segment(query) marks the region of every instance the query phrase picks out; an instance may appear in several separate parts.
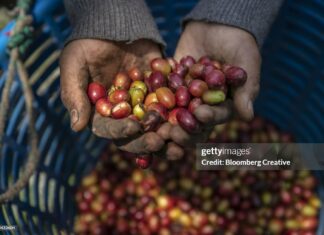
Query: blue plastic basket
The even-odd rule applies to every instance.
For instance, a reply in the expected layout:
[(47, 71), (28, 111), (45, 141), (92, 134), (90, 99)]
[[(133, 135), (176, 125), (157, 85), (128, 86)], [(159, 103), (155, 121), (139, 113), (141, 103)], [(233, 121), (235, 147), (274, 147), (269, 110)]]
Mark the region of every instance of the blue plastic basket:
[[(28, 185), (13, 202), (1, 206), (0, 225), (18, 225), (17, 234), (59, 234), (63, 231), (70, 232), (76, 210), (73, 201), (73, 193), (83, 174), (94, 166), (106, 141), (100, 141), (87, 131), (77, 134), (70, 131), (68, 117), (59, 98), (59, 75), (58, 62), (59, 52), (70, 30), (68, 21), (61, 0), (42, 1), (37, 0), (33, 9), (36, 31), (34, 41), (24, 60), (28, 70), (36, 99), (34, 105), (37, 112), (37, 130), (40, 136), (39, 148), (42, 156), (40, 165)], [(284, 6), (264, 47), (261, 92), (256, 104), (257, 113), (272, 121), (283, 129), (293, 133), (299, 142), (324, 142), (324, 107), (320, 99), (324, 94), (323, 46), (324, 2), (320, 0), (306, 0), (292, 1), (288, 0)], [(10, 93), (11, 104), (10, 119), (7, 125), (5, 143), (1, 152), (4, 157), (0, 159), (0, 191), (4, 190), (18, 178), (19, 172), (26, 159), (27, 147), (27, 121), (24, 115), (24, 98), (17, 78)], [(197, 1), (148, 0), (148, 2), (163, 37), (168, 43), (167, 54), (172, 56), (180, 31), (180, 20), (194, 5)], [(0, 67), (5, 71), (0, 80), (0, 94), (2, 90), (8, 62), (6, 47), (8, 40), (7, 32), (13, 27), (14, 22), (10, 22), (0, 33)], [(317, 235), (324, 235), (324, 206), (321, 213), (321, 223)], [(319, 190), (324, 203), (324, 187), (322, 181)], [(315, 172), (320, 179), (324, 179), (323, 173)]]
[[(282, 7), (279, 16), (274, 23), (262, 50), (262, 56), (263, 60), (261, 78), (261, 87), (259, 96), (255, 103), (256, 112), (271, 121), (283, 130), (293, 134), (297, 142), (304, 143), (319, 143), (324, 142), (324, 104), (322, 100), (324, 95), (324, 1), (320, 0), (298, 0), (300, 1), (287, 0)], [(318, 177), (320, 184), (319, 193), (323, 203), (324, 201), (324, 171), (318, 171), (314, 174)], [(324, 207), (321, 208), (320, 225), (318, 229), (318, 235), (324, 235)]]
[(263, 48), (263, 66), (261, 80), (261, 91), (258, 99), (256, 103), (257, 112), (268, 118), (284, 130), (287, 130), (295, 136), (298, 142), (324, 142), (324, 105), (322, 100), (324, 95), (324, 1), (316, 0), (302, 0), (298, 1), (287, 1), (283, 7), (280, 16), (275, 23), (271, 32)]
[[(37, 117), (36, 122), (36, 127), (40, 137), (39, 146), (41, 161), (37, 171), (33, 176), (28, 185), (13, 202), (1, 206), (0, 225), (17, 225), (16, 234), (59, 234), (63, 229), (68, 231), (72, 228), (75, 210), (73, 202), (75, 187), (86, 170), (92, 168), (107, 141), (100, 141), (92, 135), (90, 131), (85, 131), (79, 134), (73, 133), (70, 129), (68, 116), (60, 100), (58, 58), (65, 39), (71, 30), (61, 1), (49, 1), (37, 0), (33, 9), (35, 32), (34, 42), (30, 47), (24, 59), (30, 78), (35, 97), (34, 105)], [(28, 123), (25, 114), (24, 96), (17, 77), (10, 92), (11, 107), (7, 124), (5, 142), (1, 150), (0, 175), (0, 191), (4, 190), (18, 178), (20, 171), (26, 160), (27, 153)], [(1, 94), (6, 77), (8, 60), (6, 49), (8, 38), (7, 34), (12, 28), (15, 22), (11, 22), (0, 33), (0, 65), (4, 72), (0, 80), (0, 92)]]

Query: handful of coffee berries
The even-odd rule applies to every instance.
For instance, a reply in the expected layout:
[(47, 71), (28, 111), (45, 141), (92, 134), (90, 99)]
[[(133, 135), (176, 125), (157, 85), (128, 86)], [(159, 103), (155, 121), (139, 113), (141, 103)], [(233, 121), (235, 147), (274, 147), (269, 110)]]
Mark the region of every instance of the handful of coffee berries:
[[(150, 64), (152, 70), (142, 71), (135, 67), (127, 71), (117, 73), (109, 89), (96, 82), (90, 83), (88, 87), (88, 96), (92, 104), (94, 104), (98, 113), (105, 117), (110, 117), (116, 119), (127, 118), (127, 117), (140, 122), (145, 132), (152, 131), (156, 131), (163, 122), (169, 122), (174, 125), (179, 125), (189, 133), (199, 133), (201, 130), (201, 125), (193, 114), (196, 108), (202, 104), (217, 105), (225, 101), (229, 93), (229, 89), (241, 86), (246, 82), (247, 75), (244, 69), (231, 65), (220, 63), (205, 56), (196, 61), (192, 56), (187, 56), (182, 58), (179, 62), (172, 58), (167, 59), (159, 58), (153, 59)], [(136, 161), (140, 167), (145, 168), (149, 165), (150, 160), (150, 156), (140, 156)]]

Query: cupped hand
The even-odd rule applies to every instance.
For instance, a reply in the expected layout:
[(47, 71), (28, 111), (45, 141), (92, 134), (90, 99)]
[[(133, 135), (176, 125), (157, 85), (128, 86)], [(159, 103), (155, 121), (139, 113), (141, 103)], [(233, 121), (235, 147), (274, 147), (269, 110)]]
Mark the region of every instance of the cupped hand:
[(89, 39), (80, 39), (69, 42), (62, 52), (60, 61), (61, 79), (61, 98), (70, 115), (71, 128), (75, 131), (79, 131), (83, 129), (90, 123), (92, 130), (97, 136), (112, 139), (118, 146), (122, 150), (134, 153), (146, 154), (160, 150), (164, 145), (164, 140), (158, 134), (151, 132), (143, 134), (142, 129), (139, 123), (128, 118), (117, 120), (101, 116), (95, 112), (89, 101), (86, 91), (89, 83), (93, 81), (99, 82), (107, 88), (111, 86), (114, 75), (119, 71), (125, 71), (135, 66), (142, 70), (149, 68), (149, 62), (154, 58), (161, 57), (161, 52), (158, 45), (149, 40), (139, 40), (132, 43), (114, 42), (105, 40)]
[(229, 100), (220, 105), (214, 106), (203, 105), (196, 109), (194, 114), (198, 120), (204, 124), (203, 132), (195, 135), (186, 133), (180, 126), (174, 126), (169, 133), (173, 141), (182, 146), (187, 146), (199, 142), (206, 141), (209, 135), (212, 130), (211, 126), (225, 122), (232, 117), (234, 111), (244, 120), (250, 120), (254, 117), (253, 106), (253, 102), (257, 95), (259, 90), (259, 78), (261, 59), (257, 44), (253, 36), (245, 30), (230, 26), (222, 25), (211, 23), (198, 22), (192, 21), (187, 24), (184, 31), (181, 36), (176, 49), (175, 58), (178, 60), (184, 56), (190, 55), (197, 59), (205, 55), (221, 62), (241, 67), (246, 71), (248, 76), (247, 81), (243, 86), (236, 89), (233, 95), (233, 102)]

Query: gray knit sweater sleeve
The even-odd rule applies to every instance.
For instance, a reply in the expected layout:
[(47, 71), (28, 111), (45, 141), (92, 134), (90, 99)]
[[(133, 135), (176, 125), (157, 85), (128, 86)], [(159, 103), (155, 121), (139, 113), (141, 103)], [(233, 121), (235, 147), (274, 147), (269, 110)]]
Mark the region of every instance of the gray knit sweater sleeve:
[(131, 42), (138, 39), (150, 39), (160, 44), (165, 46), (165, 44), (159, 33), (153, 18), (144, 0), (64, 0), (66, 10), (72, 25), (72, 32), (68, 40), (69, 41), (76, 39), (86, 38), (105, 39), (116, 41), (124, 41)]
[(191, 20), (203, 21), (208, 22), (212, 22), (234, 26), (241, 28), (253, 34), (259, 46), (262, 46), (263, 42), (274, 19), (279, 10), (283, 0), (201, 0), (193, 10), (185, 17), (184, 21), (185, 23)]

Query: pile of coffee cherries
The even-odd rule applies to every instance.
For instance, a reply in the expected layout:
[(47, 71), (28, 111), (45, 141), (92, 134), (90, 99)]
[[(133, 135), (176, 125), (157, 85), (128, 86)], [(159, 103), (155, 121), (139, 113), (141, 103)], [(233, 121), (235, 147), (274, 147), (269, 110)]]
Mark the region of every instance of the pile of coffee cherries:
[(279, 131), (277, 127), (271, 123), (260, 117), (255, 117), (252, 121), (248, 122), (244, 122), (237, 120), (233, 120), (224, 124), (219, 125), (215, 126), (213, 131), (209, 137), (209, 142), (222, 143), (288, 143), (293, 142), (292, 135), (286, 132)]
[[(153, 59), (150, 64), (152, 70), (146, 71), (142, 71), (135, 67), (125, 72), (120, 72), (116, 74), (109, 89), (96, 82), (90, 83), (88, 87), (88, 96), (92, 104), (94, 104), (98, 113), (105, 117), (111, 117), (115, 119), (119, 119), (128, 117), (140, 122), (144, 131), (155, 131), (164, 122), (169, 122), (174, 125), (178, 124), (186, 131), (192, 133), (199, 133), (201, 126), (192, 113), (198, 106), (202, 104), (216, 105), (225, 101), (230, 89), (241, 86), (246, 82), (247, 76), (246, 72), (241, 68), (226, 64), (222, 64), (217, 61), (212, 60), (205, 56), (200, 58), (197, 62), (192, 56), (187, 56), (182, 58), (179, 62), (171, 58), (168, 59), (158, 58)], [(142, 156), (136, 161), (147, 163), (149, 157)], [(141, 166), (146, 166), (149, 164), (138, 164)]]
[[(180, 160), (171, 162), (167, 161), (154, 162), (151, 168), (145, 171), (134, 168), (132, 159), (116, 149), (115, 145), (110, 145), (101, 158), (95, 170), (84, 178), (76, 194), (76, 199), (79, 212), (75, 224), (75, 234), (156, 235), (257, 235), (315, 235), (319, 220), (318, 215), (321, 204), (316, 192), (317, 182), (313, 175), (308, 171), (196, 171), (195, 166), (195, 156), (188, 156), (185, 162)], [(232, 134), (225, 137), (229, 130), (233, 132), (237, 131), (235, 140), (246, 140), (249, 135), (248, 143), (253, 138), (255, 131), (248, 128), (244, 130), (242, 122), (234, 121), (224, 127), (223, 131), (215, 130), (227, 142), (234, 140)], [(276, 135), (287, 140), (292, 138), (286, 134), (281, 134), (276, 131)], [(261, 129), (267, 129), (268, 124), (259, 118), (254, 122), (266, 124)]]

